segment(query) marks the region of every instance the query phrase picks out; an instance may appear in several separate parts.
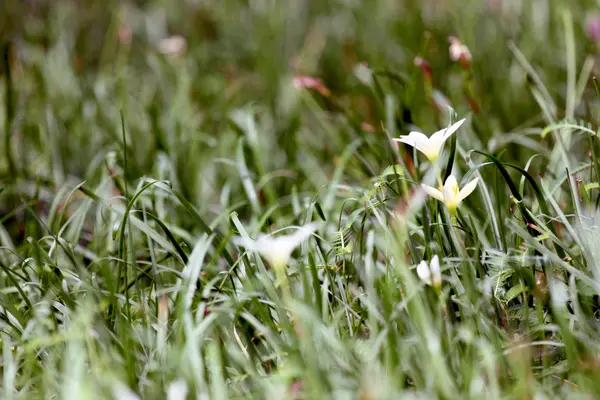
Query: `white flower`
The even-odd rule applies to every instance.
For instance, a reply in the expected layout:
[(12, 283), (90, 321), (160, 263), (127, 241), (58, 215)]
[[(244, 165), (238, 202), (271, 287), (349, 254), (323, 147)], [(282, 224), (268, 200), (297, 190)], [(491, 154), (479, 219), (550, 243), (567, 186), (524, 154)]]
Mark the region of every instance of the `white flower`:
[(269, 235), (261, 235), (255, 240), (245, 240), (242, 238), (233, 238), (234, 242), (250, 251), (256, 251), (266, 259), (273, 268), (283, 268), (288, 262), (292, 252), (297, 247), (315, 232), (318, 226), (318, 223), (312, 223), (303, 227), (299, 227), (293, 234), (281, 236), (274, 238)]
[(171, 382), (167, 390), (167, 400), (185, 400), (187, 396), (189, 390), (186, 382), (182, 379), (178, 379), (178, 380)]
[(184, 54), (187, 49), (187, 43), (186, 39), (182, 36), (178, 35), (174, 35), (159, 40), (157, 47), (159, 52), (169, 57), (175, 58), (180, 56)]
[(358, 79), (361, 83), (367, 86), (373, 86), (373, 72), (366, 63), (358, 63), (354, 68), (354, 74)]
[(140, 400), (140, 397), (128, 387), (122, 383), (118, 383), (114, 385), (112, 390), (113, 394), (113, 400)]
[(449, 39), (450, 43), (449, 51), (449, 55), (452, 61), (457, 62), (455, 61), (460, 61), (466, 65), (470, 64), (471, 60), (472, 60), (472, 56), (468, 47), (455, 37), (451, 36)]
[(463, 119), (453, 124), (449, 127), (438, 131), (429, 137), (428, 137), (422, 133), (413, 131), (409, 133), (409, 134), (393, 140), (407, 144), (414, 147), (421, 152), (432, 162), (438, 159), (442, 147), (446, 140), (464, 123), (465, 119)]
[(429, 264), (424, 260), (419, 263), (416, 269), (417, 274), (422, 281), (427, 284), (437, 289), (441, 287), (442, 280), (441, 275), (440, 264), (438, 255), (434, 255), (431, 260)]
[(437, 199), (445, 204), (453, 215), (454, 213), (462, 201), (470, 194), (474, 191), (477, 186), (479, 178), (476, 178), (467, 184), (459, 191), (459, 187), (455, 177), (451, 175), (445, 181), (442, 191), (426, 185), (422, 185), (423, 189), (431, 196)]
[(449, 50), (451, 60), (454, 61), (464, 60), (469, 63), (472, 59), (470, 51), (466, 45), (458, 43), (452, 43)]

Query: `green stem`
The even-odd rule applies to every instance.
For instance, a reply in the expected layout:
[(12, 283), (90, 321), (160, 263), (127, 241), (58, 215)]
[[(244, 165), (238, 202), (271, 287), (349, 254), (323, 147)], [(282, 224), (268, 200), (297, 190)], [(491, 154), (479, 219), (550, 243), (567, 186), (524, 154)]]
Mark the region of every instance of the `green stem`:
[(442, 188), (443, 186), (443, 182), (441, 176), (441, 171), (438, 164), (437, 165), (437, 160), (433, 161), (432, 162), (436, 173), (436, 177), (438, 182), (439, 187)]
[(286, 304), (292, 297), (289, 281), (286, 271), (286, 266), (284, 265), (275, 267), (277, 277), (281, 284), (282, 294), (283, 299)]
[[(455, 229), (458, 224), (456, 214), (456, 210), (449, 210), (451, 218), (451, 224), (454, 230)], [(457, 234), (459, 233), (457, 232), (456, 232)]]

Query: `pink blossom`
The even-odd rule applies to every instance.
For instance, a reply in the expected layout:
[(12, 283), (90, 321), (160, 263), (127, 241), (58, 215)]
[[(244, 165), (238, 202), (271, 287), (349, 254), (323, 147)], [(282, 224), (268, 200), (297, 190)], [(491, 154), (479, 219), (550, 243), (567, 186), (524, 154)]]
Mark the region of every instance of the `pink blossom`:
[(457, 38), (451, 35), (448, 39), (450, 43), (449, 53), (451, 60), (455, 62), (460, 61), (461, 65), (466, 68), (470, 65), (472, 58), (469, 48), (464, 44)]
[(596, 14), (591, 14), (587, 17), (586, 22), (586, 31), (588, 39), (595, 42), (600, 42), (600, 14), (594, 13)]
[(293, 86), (297, 89), (312, 89), (318, 91), (322, 95), (326, 97), (330, 95), (330, 91), (323, 83), (320, 79), (309, 76), (296, 76), (293, 80)]

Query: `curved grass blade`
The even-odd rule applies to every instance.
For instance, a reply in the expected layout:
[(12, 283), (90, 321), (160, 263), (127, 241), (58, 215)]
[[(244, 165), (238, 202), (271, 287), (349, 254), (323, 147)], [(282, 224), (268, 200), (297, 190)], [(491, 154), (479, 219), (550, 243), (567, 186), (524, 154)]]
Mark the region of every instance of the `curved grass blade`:
[(517, 201), (520, 210), (528, 226), (528, 229), (533, 236), (537, 236), (537, 231), (531, 230), (530, 225), (534, 225), (534, 221), (530, 214), (530, 211), (524, 206), (523, 199), (516, 185), (513, 181), (508, 172), (504, 166), (504, 164), (495, 157), (487, 153), (476, 150), (473, 150), (474, 153), (480, 154), (489, 159), (495, 164), (509, 188), (513, 196)]
[[(540, 235), (540, 232), (532, 228), (535, 224), (535, 219), (524, 205), (522, 196), (506, 170), (505, 166), (515, 169), (525, 178), (532, 188), (534, 192), (540, 208), (543, 214), (549, 216), (550, 214), (548, 205), (545, 197), (538, 184), (529, 173), (528, 171), (516, 165), (499, 161), (496, 157), (484, 152), (473, 150), (473, 152), (484, 156), (491, 160), (497, 167), (510, 188), (511, 192), (517, 201), (520, 209), (528, 225), (528, 230), (532, 236), (536, 237)], [(562, 258), (565, 255), (561, 247), (557, 247), (557, 251)], [(550, 222), (549, 228), (554, 235), (557, 236), (554, 227)]]
[(444, 175), (443, 182), (445, 182), (447, 178), (451, 175), (455, 157), (457, 144), (457, 135), (452, 135), (450, 153), (446, 167), (446, 169)]

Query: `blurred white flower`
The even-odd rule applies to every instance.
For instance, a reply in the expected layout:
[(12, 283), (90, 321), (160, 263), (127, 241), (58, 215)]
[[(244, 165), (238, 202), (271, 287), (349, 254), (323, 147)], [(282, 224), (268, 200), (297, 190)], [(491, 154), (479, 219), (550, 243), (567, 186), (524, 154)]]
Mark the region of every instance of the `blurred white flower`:
[(119, 383), (115, 385), (114, 384), (112, 392), (114, 400), (140, 400), (140, 397), (128, 387), (121, 383)]
[(354, 75), (358, 78), (361, 83), (367, 86), (372, 86), (373, 84), (373, 72), (368, 66), (366, 63), (358, 63), (354, 68)]
[(393, 140), (407, 144), (414, 147), (421, 152), (432, 162), (436, 161), (439, 157), (440, 152), (443, 145), (448, 138), (464, 123), (465, 119), (461, 119), (447, 128), (442, 129), (436, 132), (430, 137), (428, 137), (422, 133), (413, 131), (406, 135), (405, 135)]
[(244, 247), (248, 250), (257, 252), (266, 259), (273, 268), (279, 269), (285, 267), (289, 260), (294, 249), (297, 247), (315, 232), (318, 227), (318, 223), (312, 223), (299, 228), (293, 233), (289, 235), (279, 236), (274, 238), (269, 235), (259, 235), (256, 240), (246, 240), (240, 237), (236, 237), (232, 239), (233, 242)]
[(182, 379), (178, 379), (170, 383), (167, 392), (167, 400), (185, 400), (187, 396), (188, 392), (188, 386), (186, 382)]
[(460, 204), (464, 199), (474, 191), (477, 186), (479, 178), (476, 178), (467, 184), (460, 190), (456, 179), (454, 176), (450, 175), (446, 180), (442, 189), (440, 190), (423, 184), (422, 187), (430, 196), (435, 198), (444, 203), (450, 211), (451, 215), (453, 215)]
[(434, 255), (431, 260), (429, 264), (424, 260), (419, 263), (416, 269), (417, 274), (422, 281), (438, 290), (441, 286), (442, 281), (441, 274), (440, 264), (438, 255)]
[(472, 60), (472, 56), (468, 47), (455, 37), (450, 35), (449, 39), (450, 45), (449, 49), (449, 53), (451, 60), (455, 62), (460, 61), (463, 66), (468, 66)]
[(159, 40), (157, 47), (159, 52), (169, 57), (175, 58), (180, 56), (184, 54), (187, 49), (187, 42), (185, 38), (179, 35), (175, 35)]
[(561, 308), (565, 306), (568, 302), (570, 298), (569, 290), (569, 286), (564, 282), (556, 278), (552, 278), (549, 282), (549, 291), (550, 289), (552, 303), (554, 307)]

